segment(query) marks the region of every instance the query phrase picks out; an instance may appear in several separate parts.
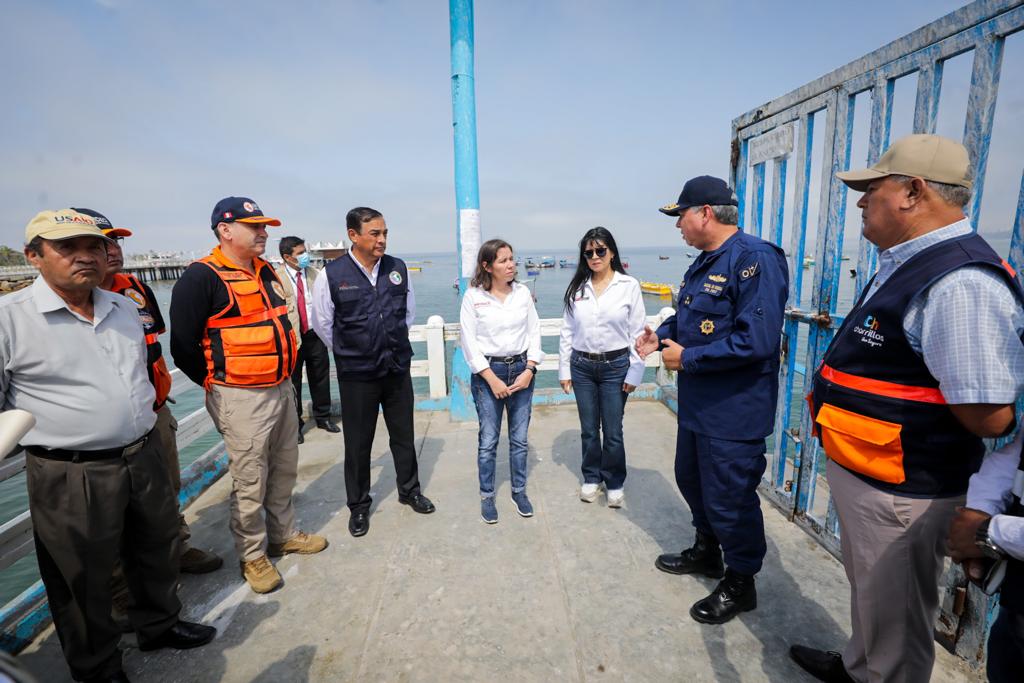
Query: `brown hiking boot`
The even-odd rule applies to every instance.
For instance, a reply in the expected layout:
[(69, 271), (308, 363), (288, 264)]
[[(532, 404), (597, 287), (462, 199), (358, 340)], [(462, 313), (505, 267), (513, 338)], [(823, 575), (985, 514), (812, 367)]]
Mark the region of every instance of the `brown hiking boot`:
[(322, 536), (310, 534), (300, 531), (297, 534), (283, 544), (268, 544), (268, 555), (272, 557), (279, 557), (289, 553), (306, 554), (314, 554), (320, 552), (328, 546), (328, 540)]
[(181, 573), (200, 574), (208, 573), (219, 569), (223, 564), (223, 560), (215, 554), (194, 547), (190, 547), (180, 556), (180, 569)]
[(265, 555), (254, 560), (240, 563), (242, 575), (255, 593), (268, 593), (279, 587), (283, 582), (281, 575)]

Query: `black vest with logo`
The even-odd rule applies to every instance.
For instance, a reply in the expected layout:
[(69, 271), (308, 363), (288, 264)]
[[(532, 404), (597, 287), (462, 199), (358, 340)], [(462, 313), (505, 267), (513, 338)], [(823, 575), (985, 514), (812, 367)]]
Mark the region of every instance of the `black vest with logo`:
[[(966, 266), (986, 266), (1001, 275), (1020, 301), (1024, 301), (1024, 292), (1001, 260), (982, 238), (974, 234), (943, 241), (920, 251), (899, 267), (866, 303), (863, 294), (840, 328), (813, 377), (812, 408), (820, 430), (826, 425), (820, 412), (824, 403), (842, 419), (851, 418), (842, 437), (852, 453), (858, 451), (858, 420), (865, 418), (862, 434), (872, 432), (873, 422), (897, 428), (898, 441), (886, 447), (902, 448), (903, 481), (883, 481), (864, 474), (847, 465), (836, 455), (829, 456), (875, 487), (901, 495), (925, 498), (959, 495), (966, 491), (970, 475), (977, 471), (985, 450), (983, 440), (966, 429), (953, 415), (938, 391), (939, 383), (904, 335), (903, 320), (909, 304), (919, 293), (950, 272)], [(938, 402), (895, 397), (872, 389), (872, 379), (887, 385), (901, 385), (912, 392), (915, 388), (938, 397)], [(841, 383), (827, 377), (834, 370), (858, 381)], [(868, 454), (881, 443), (873, 441), (860, 450)]]
[(334, 353), (339, 380), (373, 380), (393, 373), (408, 372), (413, 354), (406, 323), (408, 286), (408, 273), (404, 262), (388, 255), (381, 256), (376, 286), (372, 284), (349, 254), (327, 264), (325, 270), (335, 311), (332, 332)]
[[(1010, 559), (1007, 565), (1007, 572), (1002, 584), (1000, 600), (1001, 605), (1019, 614), (1024, 614), (1024, 560)], [(1021, 500), (1024, 496), (1024, 452), (1020, 461), (1012, 489), (1012, 503), (1005, 514), (1018, 517), (1024, 517), (1024, 505)]]

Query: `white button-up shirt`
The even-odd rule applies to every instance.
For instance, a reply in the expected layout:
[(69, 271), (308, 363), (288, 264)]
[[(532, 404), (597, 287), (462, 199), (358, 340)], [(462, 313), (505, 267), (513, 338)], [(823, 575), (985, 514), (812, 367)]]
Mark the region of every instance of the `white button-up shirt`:
[(989, 528), (989, 535), (993, 542), (1003, 550), (1018, 560), (1024, 560), (1024, 518), (1002, 514), (1007, 508), (1015, 479), (1018, 475), (1018, 466), (1024, 435), (1024, 429), (1021, 429), (1013, 441), (985, 456), (980, 469), (971, 477), (966, 500), (967, 507), (985, 512), (993, 516)]
[(308, 280), (302, 270), (295, 270), (285, 262), (285, 271), (290, 279), (297, 306), (298, 298), (298, 282), (301, 278), (303, 287), (306, 313), (306, 319), (309, 325), (312, 326), (313, 316), (313, 294), (310, 289)]
[(526, 352), (528, 361), (542, 362), (544, 354), (541, 348), (540, 324), (531, 292), (526, 286), (513, 281), (511, 291), (503, 301), (480, 287), (470, 287), (463, 298), (460, 315), (460, 344), (472, 372), (478, 373), (489, 367), (488, 356), (511, 356)]
[(630, 366), (625, 378), (625, 383), (639, 386), (643, 377), (645, 365), (635, 349), (635, 340), (642, 334), (646, 320), (646, 312), (639, 283), (634, 277), (615, 272), (612, 281), (598, 298), (589, 278), (573, 298), (573, 307), (564, 312), (560, 336), (559, 355), (559, 380), (571, 380), (570, 359), (572, 350), (594, 353), (610, 352), (623, 348), (630, 348)]
[[(328, 349), (333, 349), (333, 325), (335, 308), (331, 294), (326, 269), (314, 281), (312, 300), (313, 312), (311, 323), (318, 337), (327, 345)], [(350, 251), (347, 256), (353, 260), (359, 270), (365, 275), (372, 286), (376, 287), (380, 264), (379, 258), (369, 272)], [(406, 324), (410, 328), (415, 317), (415, 298), (411, 278), (407, 278), (407, 304)]]
[(147, 374), (145, 337), (136, 304), (126, 297), (97, 288), (93, 289), (93, 320), (89, 320), (72, 311), (40, 275), (32, 286), (0, 298), (0, 393), (3, 409), (24, 409), (36, 417), (36, 424), (20, 442), (25, 446), (37, 446), (51, 449), (94, 450), (121, 447), (136, 441), (152, 429), (157, 419), (152, 406), (156, 395)]

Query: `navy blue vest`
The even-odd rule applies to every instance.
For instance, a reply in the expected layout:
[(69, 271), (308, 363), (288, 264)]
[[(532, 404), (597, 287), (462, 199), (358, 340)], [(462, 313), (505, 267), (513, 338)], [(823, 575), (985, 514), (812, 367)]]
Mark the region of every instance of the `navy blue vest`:
[[(977, 471), (985, 450), (982, 440), (962, 426), (943, 401), (938, 382), (903, 334), (903, 319), (908, 306), (917, 295), (946, 274), (969, 265), (987, 266), (1002, 276), (1020, 300), (1024, 301), (1024, 292), (997, 255), (980, 236), (973, 234), (941, 242), (920, 251), (898, 269), (865, 304), (864, 294), (842, 324), (813, 378), (812, 406), (819, 429), (837, 428), (822, 437), (833, 439), (833, 450), (828, 455), (871, 485), (901, 495), (926, 498), (959, 495), (966, 491), (970, 475)], [(880, 451), (887, 451), (886, 458), (902, 449), (902, 481), (883, 481), (857, 468), (872, 471)], [(879, 437), (886, 425), (893, 429), (891, 443)], [(843, 460), (852, 452), (857, 459), (856, 466)], [(826, 402), (830, 407), (824, 414), (820, 411)]]
[(376, 287), (371, 285), (368, 278), (355, 263), (351, 255), (346, 255), (329, 263), (324, 270), (335, 310), (332, 331), (334, 356), (339, 379), (360, 380), (364, 381), (408, 371), (413, 353), (409, 340), (409, 332), (406, 323), (408, 284), (407, 268), (402, 260), (387, 255), (381, 256)]

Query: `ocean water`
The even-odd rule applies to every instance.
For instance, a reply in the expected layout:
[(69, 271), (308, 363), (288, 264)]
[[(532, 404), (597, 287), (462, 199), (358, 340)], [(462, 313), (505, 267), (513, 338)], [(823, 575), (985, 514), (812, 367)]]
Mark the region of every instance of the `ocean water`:
[[(457, 259), (454, 253), (430, 253), (408, 254), (396, 253), (410, 266), (422, 269), (409, 274), (418, 302), (414, 324), (424, 324), (431, 315), (440, 315), (447, 322), (458, 322), (460, 294), (453, 286), (457, 273)], [(677, 285), (697, 252), (681, 243), (678, 247), (638, 248), (622, 248), (620, 256), (629, 265), (627, 272), (642, 281)], [(562, 299), (575, 268), (541, 269), (537, 275), (529, 275), (522, 264), (518, 278), (533, 291), (539, 316), (543, 318), (561, 318)], [(0, 604), (5, 604), (38, 579), (34, 554), (30, 554), (4, 571), (0, 583)], [(24, 473), (0, 483), (0, 524), (7, 521), (27, 508)], [(204, 393), (193, 384), (190, 389), (179, 395), (171, 410), (179, 420), (203, 407)], [(220, 436), (212, 432), (196, 441), (181, 453), (182, 466), (187, 465), (217, 442)], [(536, 260), (549, 256), (557, 263), (559, 259), (577, 260), (576, 250), (524, 251), (516, 254), (525, 264), (527, 257)], [(845, 270), (840, 282), (839, 313), (845, 313), (852, 299), (854, 281)], [(166, 317), (169, 308), (173, 282), (150, 283)], [(648, 315), (654, 315), (664, 307), (672, 307), (671, 298), (644, 295)], [(804, 279), (802, 303), (806, 309), (814, 272), (813, 266), (802, 269)], [(547, 372), (537, 376), (538, 387), (557, 387), (557, 373)], [(543, 340), (544, 352), (557, 354), (558, 337), (548, 337)], [(414, 389), (417, 394), (427, 394), (426, 378), (415, 378)], [(168, 365), (173, 366), (169, 351), (168, 335), (161, 337)], [(426, 358), (425, 344), (413, 345), (418, 358)], [(644, 381), (653, 381), (653, 371), (649, 368)], [(332, 394), (337, 398), (337, 384), (332, 381)], [(454, 343), (448, 342), (449, 359), (454, 349)], [(804, 362), (802, 349), (797, 362)]]

